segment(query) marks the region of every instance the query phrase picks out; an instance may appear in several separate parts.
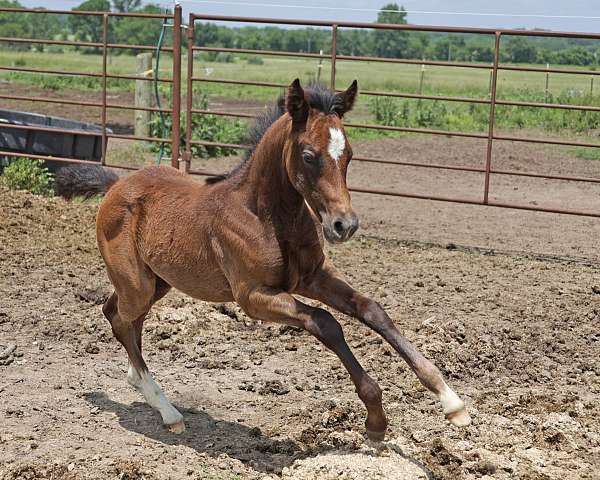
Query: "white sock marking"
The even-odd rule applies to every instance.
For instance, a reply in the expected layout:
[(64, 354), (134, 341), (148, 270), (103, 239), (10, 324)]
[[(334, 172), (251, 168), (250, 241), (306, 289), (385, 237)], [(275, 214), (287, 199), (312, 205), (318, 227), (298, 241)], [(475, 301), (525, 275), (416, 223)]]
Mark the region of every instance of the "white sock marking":
[(444, 383), (444, 388), (439, 396), (440, 403), (442, 404), (443, 412), (445, 414), (453, 413), (464, 408), (464, 403), (452, 389), (448, 385)]
[(444, 387), (439, 397), (443, 410), (445, 416), (452, 425), (459, 427), (465, 427), (471, 424), (471, 419), (465, 407), (464, 403), (452, 389), (448, 385), (444, 383)]
[(340, 129), (336, 128), (329, 128), (330, 138), (328, 148), (328, 152), (331, 157), (337, 162), (343, 153), (345, 148), (345, 138), (343, 133)]
[(127, 376), (128, 381), (131, 385), (137, 389), (138, 388), (139, 388), (141, 382), (141, 378), (137, 371), (132, 365), (130, 362), (129, 364)]
[(133, 385), (144, 397), (149, 405), (158, 410), (163, 420), (166, 425), (171, 425), (181, 421), (184, 417), (170, 403), (166, 398), (161, 388), (154, 380), (149, 372), (144, 372), (141, 376), (130, 364), (128, 371), (128, 377), (129, 383)]

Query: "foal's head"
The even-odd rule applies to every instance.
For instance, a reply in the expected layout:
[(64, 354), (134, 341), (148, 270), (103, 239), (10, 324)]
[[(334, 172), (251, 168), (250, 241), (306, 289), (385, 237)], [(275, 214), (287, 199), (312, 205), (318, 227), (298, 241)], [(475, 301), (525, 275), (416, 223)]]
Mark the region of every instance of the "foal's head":
[(285, 107), (292, 119), (292, 134), (286, 144), (284, 159), (289, 179), (295, 188), (304, 198), (306, 202), (321, 221), (325, 237), (329, 242), (338, 243), (346, 241), (355, 233), (359, 224), (357, 215), (353, 211), (346, 181), (347, 168), (352, 156), (352, 150), (345, 134), (342, 121), (343, 115), (352, 108), (357, 94), (357, 84), (356, 80), (345, 92), (333, 94), (322, 87), (318, 87), (305, 93), (297, 79), (290, 85), (285, 101)]

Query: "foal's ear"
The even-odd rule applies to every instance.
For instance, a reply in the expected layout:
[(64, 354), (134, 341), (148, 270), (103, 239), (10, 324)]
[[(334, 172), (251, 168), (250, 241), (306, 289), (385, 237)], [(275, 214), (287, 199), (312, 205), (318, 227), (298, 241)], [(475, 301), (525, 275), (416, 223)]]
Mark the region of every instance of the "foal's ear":
[(286, 109), (292, 118), (294, 130), (301, 129), (303, 128), (307, 121), (309, 113), (309, 105), (305, 98), (304, 90), (301, 87), (299, 79), (297, 77), (288, 88), (288, 93), (286, 97), (285, 104)]
[(354, 80), (348, 89), (335, 95), (335, 100), (333, 109), (338, 116), (342, 118), (344, 114), (350, 111), (353, 107), (357, 96), (358, 90), (357, 80)]

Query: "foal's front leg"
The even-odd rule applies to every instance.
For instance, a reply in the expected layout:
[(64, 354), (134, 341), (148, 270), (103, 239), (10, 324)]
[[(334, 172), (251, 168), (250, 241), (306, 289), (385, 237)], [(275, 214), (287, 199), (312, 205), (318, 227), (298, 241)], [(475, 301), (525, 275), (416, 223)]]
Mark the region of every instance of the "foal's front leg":
[(289, 294), (281, 291), (267, 288), (259, 288), (244, 294), (236, 295), (236, 300), (249, 316), (256, 319), (281, 323), (303, 328), (314, 336), (338, 356), (349, 373), (355, 386), (359, 397), (365, 405), (368, 413), (365, 424), (369, 438), (373, 440), (383, 440), (387, 426), (387, 422), (382, 405), (382, 395), (380, 387), (364, 370), (352, 353), (345, 340), (341, 326), (330, 313), (322, 309), (312, 307), (299, 301)]
[(379, 334), (398, 352), (411, 368), (425, 387), (438, 396), (445, 416), (453, 424), (457, 426), (466, 426), (470, 424), (471, 420), (464, 403), (451, 388), (447, 385), (437, 367), (423, 356), (400, 332), (388, 315), (378, 303), (356, 291), (340, 278), (331, 264), (327, 263), (316, 274), (311, 283), (302, 287), (297, 293), (303, 296), (317, 300), (348, 315), (356, 318)]

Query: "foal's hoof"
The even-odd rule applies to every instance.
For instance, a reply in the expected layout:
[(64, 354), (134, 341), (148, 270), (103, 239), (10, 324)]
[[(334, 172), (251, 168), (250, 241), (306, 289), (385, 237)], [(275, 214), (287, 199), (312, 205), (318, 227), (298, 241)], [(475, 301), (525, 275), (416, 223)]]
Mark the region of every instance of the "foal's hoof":
[(172, 433), (177, 434), (182, 434), (185, 430), (185, 425), (183, 421), (184, 420), (182, 420), (175, 423), (168, 425), (166, 425), (167, 429)]
[(453, 412), (446, 413), (445, 416), (448, 421), (453, 425), (459, 427), (465, 427), (471, 424), (471, 418), (465, 407), (461, 409)]
[(376, 442), (382, 442), (385, 438), (385, 430), (379, 432), (366, 429), (366, 434), (369, 440)]

